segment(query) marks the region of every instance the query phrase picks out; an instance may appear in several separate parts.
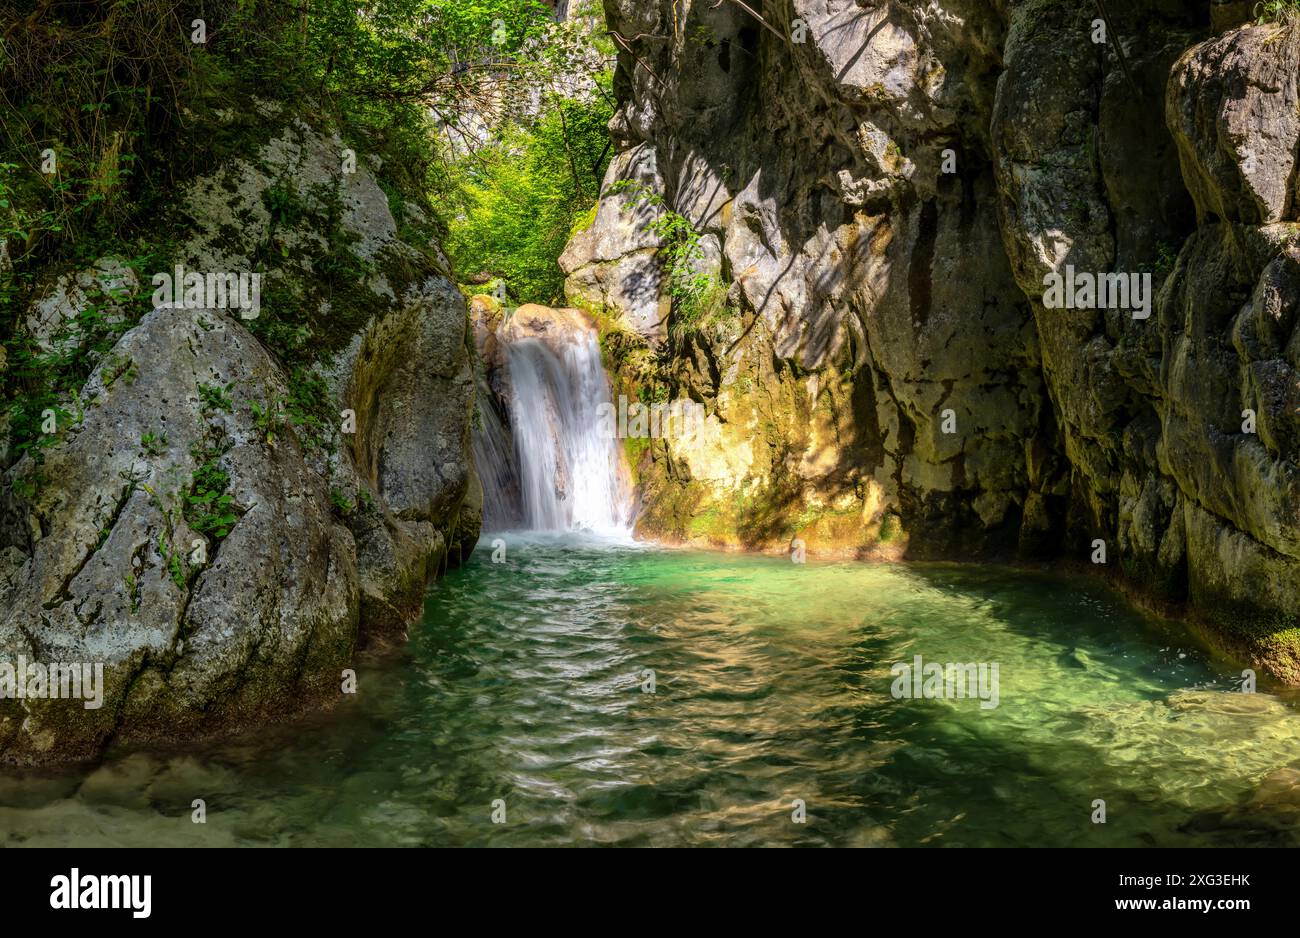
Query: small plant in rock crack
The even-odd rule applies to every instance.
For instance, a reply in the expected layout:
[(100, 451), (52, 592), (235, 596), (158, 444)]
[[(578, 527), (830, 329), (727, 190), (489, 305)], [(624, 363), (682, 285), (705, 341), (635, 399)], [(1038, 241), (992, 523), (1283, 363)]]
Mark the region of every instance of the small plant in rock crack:
[(223, 386), (212, 384), (198, 384), (198, 389), (201, 405), (201, 410), (204, 415), (214, 412), (229, 412), (234, 406), (229, 394), (233, 387), (233, 383), (229, 383)]
[(298, 195), (291, 185), (283, 181), (278, 181), (263, 192), (263, 201), (274, 225), (294, 225), (306, 214), (306, 209)]
[(325, 380), (310, 369), (301, 366), (294, 369), (289, 385), (291, 395), (284, 403), (286, 418), (298, 429), (300, 438), (305, 445), (328, 449), (332, 449), (330, 434), (333, 426), (329, 404), (329, 391)]
[(1176, 247), (1166, 242), (1161, 242), (1158, 246), (1153, 272), (1157, 278), (1162, 278), (1172, 272), (1177, 262), (1178, 252)]
[(34, 498), (37, 491), (45, 481), (43, 475), (33, 474), (14, 478), (12, 482), (12, 490), (19, 498), (29, 501)]
[(133, 614), (139, 611), (140, 606), (139, 591), (139, 581), (132, 571), (126, 574), (123, 579), (123, 584), (126, 588), (127, 592), (130, 597), (130, 610)]
[(254, 402), (250, 403), (250, 409), (254, 416), (255, 424), (259, 431), (264, 437), (266, 443), (271, 444), (275, 442), (275, 434), (284, 427), (286, 414), (283, 400), (270, 400), (265, 404)]
[(229, 473), (222, 469), (219, 461), (225, 450), (219, 447), (196, 444), (191, 450), (191, 454), (198, 464), (193, 476), (191, 489), (185, 500), (184, 513), (185, 520), (194, 531), (220, 540), (228, 535), (237, 518), (232, 506), (233, 498), (227, 491), (230, 479)]
[(351, 514), (355, 507), (354, 503), (346, 497), (342, 491), (336, 488), (330, 488), (329, 497), (333, 505), (341, 514), (346, 515)]
[(168, 442), (168, 439), (165, 433), (160, 436), (156, 435), (151, 431), (146, 431), (141, 437), (140, 442), (146, 454), (150, 456), (158, 456), (162, 454)]
[(158, 546), (168, 575), (178, 588), (184, 590), (188, 582), (188, 570), (185, 561), (180, 552), (172, 548), (169, 540), (160, 537)]
[(163, 517), (163, 528), (159, 533), (157, 541), (157, 550), (162, 560), (165, 572), (179, 589), (184, 590), (188, 584), (189, 568), (182, 553), (175, 545), (175, 528), (178, 512), (165, 501), (153, 487), (141, 481), (140, 485)]

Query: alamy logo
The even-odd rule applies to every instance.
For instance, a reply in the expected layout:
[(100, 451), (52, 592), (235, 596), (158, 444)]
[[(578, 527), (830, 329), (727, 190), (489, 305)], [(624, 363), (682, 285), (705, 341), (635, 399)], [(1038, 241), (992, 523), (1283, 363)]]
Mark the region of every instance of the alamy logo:
[(172, 272), (164, 272), (153, 275), (151, 282), (155, 288), (152, 299), (153, 307), (157, 309), (219, 309), (236, 308), (241, 310), (241, 319), (248, 320), (256, 319), (260, 312), (260, 286), (262, 273), (186, 272), (179, 263)]
[(608, 437), (622, 439), (650, 439), (690, 437), (700, 432), (705, 422), (704, 408), (700, 403), (687, 399), (680, 399), (670, 403), (662, 402), (647, 405), (637, 402), (629, 403), (626, 395), (619, 395), (617, 408), (613, 403), (601, 403), (596, 411), (603, 433)]
[(890, 689), (894, 699), (952, 699), (979, 698), (981, 709), (995, 709), (999, 704), (999, 663), (924, 663), (921, 655), (915, 655), (912, 663), (901, 662), (891, 666), (891, 675), (896, 676)]
[(82, 699), (84, 709), (98, 710), (103, 704), (103, 663), (52, 663), (48, 665), (37, 662), (29, 662), (20, 653), (15, 664), (7, 661), (0, 662), (0, 699)]
[(93, 875), (81, 876), (79, 869), (74, 867), (68, 876), (58, 875), (49, 881), (52, 888), (50, 903), (52, 909), (131, 909), (134, 918), (148, 918), (151, 913), (151, 875)]
[(1152, 276), (1150, 272), (1138, 273), (1076, 272), (1072, 265), (1067, 265), (1063, 275), (1054, 271), (1044, 276), (1043, 283), (1045, 290), (1042, 301), (1047, 309), (1130, 309), (1133, 319), (1142, 320), (1150, 318), (1152, 298)]

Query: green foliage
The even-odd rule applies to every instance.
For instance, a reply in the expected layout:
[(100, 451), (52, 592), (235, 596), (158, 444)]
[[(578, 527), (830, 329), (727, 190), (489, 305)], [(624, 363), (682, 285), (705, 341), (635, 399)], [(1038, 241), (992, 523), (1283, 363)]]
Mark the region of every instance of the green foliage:
[(648, 406), (657, 403), (665, 403), (669, 401), (670, 397), (670, 392), (667, 386), (657, 384), (653, 386), (647, 385), (642, 385), (638, 390), (638, 398), (641, 403)]
[(159, 551), (164, 563), (164, 568), (172, 581), (180, 589), (185, 589), (188, 582), (189, 569), (182, 553), (174, 548), (168, 538), (160, 535), (158, 546)]
[(1253, 9), (1253, 15), (1258, 25), (1264, 25), (1270, 23), (1280, 23), (1286, 25), (1294, 25), (1300, 18), (1300, 0), (1263, 0), (1256, 3)]
[(352, 251), (345, 240), (334, 239), (329, 242), (329, 249), (314, 261), (314, 269), (326, 284), (343, 284), (364, 280), (373, 272), (372, 268), (367, 262)]
[(43, 483), (43, 477), (37, 474), (18, 477), (13, 480), (13, 490), (18, 497), (25, 500), (30, 500), (35, 497), (36, 492)]
[(611, 152), (607, 128), (614, 106), (612, 89), (614, 48), (600, 27), (604, 17), (598, 2), (572, 3), (569, 20), (560, 25), (550, 20), (524, 39), (515, 68), (500, 72), (488, 98), (474, 98), (477, 112), (472, 122), (445, 121), (443, 125), (443, 160), (447, 166), (437, 184), (437, 202), (447, 221), (445, 245), (455, 267), (465, 276), (487, 272), (490, 277), (504, 280), (511, 295), (524, 302), (554, 303), (561, 297), (564, 278), (557, 261), (567, 241), (592, 213)]
[[(375, 133), (379, 145), (428, 151), (411, 130), (424, 127), (428, 108), (449, 120), (500, 83), (496, 77), (536, 58), (524, 51), (547, 32), (551, 11), (539, 0), (317, 0), (302, 4), (273, 0), (118, 0), (109, 4), (55, 1), (43, 3), (40, 15), (4, 18), (4, 54), (0, 56), (0, 106), (13, 116), (0, 124), (0, 160), (22, 166), (27, 199), (26, 250), (44, 235), (65, 244), (105, 237), (130, 225), (147, 192), (192, 174), (223, 148), (208, 138), (201, 147), (176, 146), (178, 137), (218, 110), (249, 112), (252, 97), (316, 100), (344, 116), (349, 125)], [(43, 174), (41, 152), (48, 147), (56, 151), (58, 171)], [(207, 42), (192, 42), (192, 22), (197, 17), (207, 23)]]
[(21, 170), (10, 206), (25, 234), (15, 260), (20, 263), (52, 242), (65, 248), (84, 241), (94, 242), (119, 229), (131, 215), (132, 203), (123, 197), (141, 178), (140, 163), (159, 154), (150, 143), (149, 132), (178, 126), (183, 108), (178, 98), (200, 47), (191, 42), (181, 18), (201, 5), (170, 0), (139, 0), (106, 4), (45, 3), (41, 14), (6, 21), (4, 55), (0, 56), (0, 87), (7, 119), (0, 122), (0, 160)]
[(247, 323), (249, 330), (283, 361), (291, 362), (310, 356), (312, 335), (311, 328), (313, 305), (308, 298), (300, 296), (292, 289), (278, 282), (273, 282), (263, 288), (260, 315)]
[(254, 417), (255, 425), (263, 436), (266, 443), (271, 444), (275, 443), (276, 433), (281, 431), (286, 421), (286, 416), (283, 399), (273, 399), (264, 404), (255, 401), (250, 403), (250, 410)]
[(169, 506), (159, 494), (149, 484), (141, 482), (140, 486), (144, 489), (162, 516), (164, 525), (158, 536), (157, 549), (163, 561), (164, 570), (179, 589), (186, 589), (189, 577), (189, 569), (182, 551), (175, 546), (175, 524), (179, 512), (173, 507)]
[[(232, 157), (248, 158), (284, 124), (264, 118), (257, 100), (287, 101), (295, 112), (335, 130), (356, 153), (380, 157), (380, 179), (404, 240), (422, 250), (437, 236), (464, 270), (494, 269), (521, 298), (555, 300), (563, 282), (555, 261), (578, 221), (593, 208), (610, 151), (605, 126), (612, 112), (612, 45), (575, 23), (558, 25), (543, 0), (136, 0), (93, 3), (47, 0), (36, 14), (0, 18), (0, 245), (12, 262), (0, 270), (0, 408), (8, 413), (16, 452), (39, 452), (59, 438), (40, 429), (51, 411), (60, 431), (77, 419), (76, 395), (93, 369), (147, 309), (148, 291), (129, 298), (98, 297), (46, 348), (21, 328), (21, 318), (50, 271), (76, 270), (107, 254), (128, 258), (143, 282), (172, 263), (175, 223), (164, 214), (182, 183)], [(272, 231), (254, 261), (259, 268), (283, 267), (297, 240), (275, 237), (290, 227), (307, 226), (326, 240), (325, 250), (312, 254), (305, 288), (287, 278), (265, 282), (262, 315), (246, 324), (294, 374), (289, 400), (253, 405), (267, 442), (290, 420), (308, 443), (327, 445), (333, 420), (320, 379), (309, 371), (383, 304), (364, 283), (375, 272), (343, 232), (340, 192), (304, 192), (286, 178), (264, 194)], [(124, 355), (103, 365), (103, 386), (136, 380), (138, 364)], [(205, 414), (231, 410), (230, 386), (205, 385), (198, 390)], [(484, 121), (493, 142), (467, 147), (466, 129)], [(567, 75), (596, 73), (593, 86), (575, 98)], [(207, 42), (191, 42), (192, 20), (207, 23)], [(403, 286), (384, 258), (380, 265), (397, 291)]]
[(609, 160), (607, 124), (613, 111), (606, 99), (598, 95), (587, 101), (551, 97), (547, 110), (535, 121), (504, 127), (500, 141), (463, 160), (450, 171), (447, 201), (455, 213), (449, 224), (448, 252), (456, 268), (467, 275), (484, 271), (506, 280), (512, 294), (525, 302), (554, 303), (562, 294), (564, 275), (556, 262), (578, 223), (596, 204), (599, 188)]
[(166, 446), (168, 441), (165, 433), (160, 436), (156, 435), (151, 431), (146, 431), (141, 437), (140, 443), (146, 454), (150, 456), (157, 456), (161, 454)]
[(230, 412), (234, 405), (229, 393), (233, 388), (233, 383), (229, 383), (223, 386), (218, 385), (202, 384), (198, 385), (202, 414), (207, 414), (213, 412)]
[(354, 503), (347, 498), (338, 488), (330, 488), (329, 497), (334, 506), (341, 514), (346, 515), (351, 514), (355, 507)]
[(623, 447), (627, 464), (635, 475), (637, 471), (644, 453), (653, 447), (654, 440), (647, 437), (629, 437), (623, 439)]
[[(0, 381), (0, 407), (8, 412), (14, 450), (19, 454), (30, 452), (39, 460), (42, 450), (57, 441), (58, 435), (44, 432), (46, 411), (53, 411), (59, 431), (75, 423), (75, 396), (94, 368), (114, 346), (122, 334), (134, 324), (145, 309), (148, 295), (144, 289), (129, 297), (117, 290), (114, 296), (93, 290), (85, 307), (58, 328), (44, 346), (23, 329), (10, 329), (1, 347), (6, 367)], [(107, 364), (103, 382), (108, 388), (121, 376), (132, 382), (136, 373), (133, 361)], [(151, 254), (131, 258), (126, 265), (138, 269), (148, 265)], [(17, 318), (19, 303), (11, 298), (10, 317)], [(4, 322), (4, 294), (0, 289), (0, 323)], [(4, 189), (0, 175), (0, 192)]]
[(237, 518), (232, 506), (233, 498), (227, 491), (230, 479), (228, 473), (221, 468), (219, 460), (225, 451), (219, 447), (196, 444), (190, 453), (199, 464), (194, 473), (189, 494), (185, 498), (184, 517), (193, 530), (220, 540), (228, 535)]
[(1157, 278), (1162, 278), (1171, 273), (1176, 265), (1178, 253), (1177, 247), (1165, 242), (1158, 244), (1157, 257), (1153, 267), (1153, 272)]
[(599, 207), (599, 200), (593, 202), (589, 208), (575, 217), (573, 224), (570, 229), (569, 236), (571, 238), (588, 229), (594, 224)]
[(328, 386), (322, 377), (309, 369), (300, 366), (293, 371), (289, 386), (289, 397), (285, 403), (285, 412), (288, 419), (298, 430), (303, 443), (308, 446), (327, 447), (332, 438), (334, 415), (330, 407)]
[(308, 210), (289, 181), (281, 179), (262, 193), (262, 200), (270, 215), (272, 228), (296, 225), (307, 215)]
[[(266, 237), (256, 252), (255, 265), (268, 269), (291, 259), (313, 273), (298, 283), (284, 279), (270, 282), (262, 292), (262, 314), (248, 323), (250, 330), (291, 369), (327, 359), (385, 303), (365, 284), (375, 269), (352, 250), (358, 236), (344, 229), (345, 211), (341, 187), (321, 183), (301, 194), (290, 179), (282, 179), (263, 193), (263, 200), (272, 219)], [(291, 255), (290, 243), (300, 240), (286, 238), (284, 229), (297, 225), (325, 243), (305, 256)]]
[[(180, 183), (231, 155), (248, 156), (261, 135), (273, 131), (254, 106), (255, 98), (291, 101), (298, 108), (338, 115), (357, 152), (379, 154), (402, 189), (423, 192), (437, 171), (430, 140), (431, 110), (448, 122), (491, 97), (510, 99), (516, 78), (543, 66), (532, 46), (553, 27), (549, 9), (539, 0), (314, 0), (120, 0), (98, 3), (45, 0), (36, 15), (0, 15), (0, 230), (13, 264), (0, 278), (0, 335), (14, 335), (19, 311), (34, 285), (34, 274), (55, 262), (85, 263), (139, 242), (158, 253), (159, 212)], [(335, 251), (324, 275), (336, 279), (356, 275), (355, 260)], [(272, 213), (284, 223), (293, 207), (282, 190), (270, 193)], [(207, 25), (207, 42), (193, 42), (191, 22), (200, 17)]]
[(298, 366), (292, 371), (288, 398), (274, 397), (263, 403), (254, 401), (249, 404), (256, 426), (268, 444), (274, 443), (277, 435), (286, 427), (291, 425), (297, 429), (300, 440), (304, 445), (329, 449), (332, 441), (333, 415), (330, 407), (328, 386), (322, 377), (304, 366)]

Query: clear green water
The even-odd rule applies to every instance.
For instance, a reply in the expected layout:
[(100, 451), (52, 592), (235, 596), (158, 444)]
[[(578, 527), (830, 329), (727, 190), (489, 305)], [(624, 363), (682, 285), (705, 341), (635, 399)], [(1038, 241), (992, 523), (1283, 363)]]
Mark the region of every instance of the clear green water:
[[(185, 753), (117, 752), (92, 770), (0, 774), (0, 834), (8, 844), (377, 845), (1098, 845), (1262, 844), (1295, 843), (1300, 720), (1288, 697), (1234, 692), (1241, 665), (1208, 655), (1181, 627), (1146, 619), (1093, 583), (999, 569), (949, 566), (795, 565), (783, 559), (508, 538), (508, 563), (492, 564), (488, 547), (434, 589), (404, 651), (360, 668), (359, 691), (330, 714)], [(890, 666), (919, 654), (931, 662), (998, 662), (1001, 704), (990, 711), (974, 700), (894, 700)], [(194, 798), (207, 800), (207, 824), (190, 822)], [(1091, 824), (1093, 799), (1106, 800), (1107, 824)], [(495, 799), (505, 799), (506, 824), (491, 823)], [(806, 802), (807, 823), (791, 821), (795, 798)], [(656, 694), (642, 693), (644, 670), (655, 670)]]

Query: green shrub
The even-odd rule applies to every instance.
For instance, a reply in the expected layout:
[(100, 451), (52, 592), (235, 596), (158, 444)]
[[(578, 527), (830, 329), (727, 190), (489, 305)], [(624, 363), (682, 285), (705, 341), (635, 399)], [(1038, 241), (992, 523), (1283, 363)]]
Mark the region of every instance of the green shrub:
[[(173, 251), (164, 214), (182, 183), (233, 156), (248, 158), (277, 126), (258, 115), (254, 99), (287, 100), (298, 113), (323, 115), (358, 152), (378, 155), (389, 190), (428, 207), (430, 186), (447, 177), (435, 155), (430, 109), (446, 121), (457, 120), (492, 92), (509, 101), (517, 83), (500, 79), (547, 66), (529, 45), (552, 29), (550, 10), (539, 0), (315, 0), (118, 0), (102, 3), (52, 2), (39, 4), (39, 15), (11, 13), (14, 4), (0, 2), (0, 241), (11, 262), (0, 270), (1, 408), (9, 412), (16, 451), (39, 450), (57, 438), (41, 431), (43, 413), (54, 411), (62, 428), (69, 402), (96, 362), (135, 319), (94, 322), (100, 306), (84, 313), (68, 341), (52, 352), (36, 347), (20, 329), (20, 319), (48, 270), (79, 268), (108, 253), (144, 262), (146, 272), (168, 268)], [(291, 366), (315, 360), (317, 342), (314, 297), (270, 297), (268, 314), (253, 323), (254, 332)], [(338, 292), (369, 273), (343, 238), (332, 237), (317, 270), (321, 289)], [(288, 186), (267, 192), (268, 207), (278, 226), (299, 220), (304, 207)], [(207, 42), (192, 42), (192, 20), (206, 22)], [(351, 293), (334, 306), (352, 310), (363, 302)]]
[(190, 492), (185, 498), (184, 517), (193, 530), (220, 540), (227, 536), (237, 517), (232, 507), (233, 497), (227, 493), (230, 478), (228, 473), (221, 468), (219, 460), (225, 451), (219, 447), (196, 444), (190, 454), (200, 463), (193, 476)]
[(1285, 25), (1294, 25), (1300, 18), (1300, 0), (1263, 0), (1255, 4), (1252, 14), (1255, 18), (1258, 25), (1264, 25), (1270, 23), (1281, 23)]

